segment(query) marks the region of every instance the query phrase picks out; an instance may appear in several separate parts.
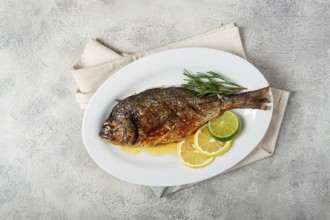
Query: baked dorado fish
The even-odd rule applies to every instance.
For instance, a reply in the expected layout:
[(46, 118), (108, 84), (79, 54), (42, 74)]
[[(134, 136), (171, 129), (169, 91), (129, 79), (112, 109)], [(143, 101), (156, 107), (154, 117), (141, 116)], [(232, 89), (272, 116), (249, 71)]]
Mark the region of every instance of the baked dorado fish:
[(197, 97), (197, 92), (192, 90), (180, 87), (170, 87), (166, 88), (158, 88), (150, 89), (129, 97), (119, 102), (113, 109), (108, 118), (103, 124), (101, 129), (99, 135), (103, 140), (116, 145), (127, 146), (153, 146), (180, 141), (191, 134), (208, 121), (219, 116), (225, 111), (237, 108), (266, 110), (269, 102), (268, 95), (269, 87), (234, 95), (211, 96)]

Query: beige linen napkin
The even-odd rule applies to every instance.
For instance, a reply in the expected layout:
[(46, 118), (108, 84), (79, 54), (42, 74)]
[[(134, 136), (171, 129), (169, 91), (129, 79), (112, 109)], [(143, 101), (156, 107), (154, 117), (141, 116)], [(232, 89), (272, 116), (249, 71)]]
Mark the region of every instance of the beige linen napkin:
[[(88, 42), (82, 55), (74, 65), (71, 70), (74, 78), (77, 82), (78, 88), (75, 93), (77, 101), (81, 108), (85, 108), (90, 99), (101, 84), (116, 71), (130, 63), (140, 58), (153, 53), (169, 49), (187, 47), (204, 47), (222, 50), (235, 54), (245, 59), (245, 55), (240, 36), (238, 27), (233, 24), (229, 24), (212, 31), (178, 42), (152, 50), (129, 55), (130, 54), (119, 54), (93, 39)], [(278, 133), (289, 95), (289, 92), (272, 88), (274, 100), (273, 106), (274, 110), (270, 126), (265, 136), (253, 152), (238, 164), (229, 170), (232, 170), (259, 160), (271, 156), (274, 152)], [(194, 184), (191, 184), (173, 187), (151, 187), (155, 194), (159, 197), (170, 194)]]

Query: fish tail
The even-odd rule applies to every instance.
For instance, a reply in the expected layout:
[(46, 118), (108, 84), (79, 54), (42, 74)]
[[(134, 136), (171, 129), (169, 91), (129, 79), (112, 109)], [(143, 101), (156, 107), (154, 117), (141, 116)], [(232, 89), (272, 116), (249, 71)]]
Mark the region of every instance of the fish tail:
[(227, 96), (223, 96), (221, 99), (222, 104), (221, 105), (223, 109), (224, 110), (228, 110), (237, 108), (246, 109), (251, 108), (249, 109), (254, 109), (267, 110), (267, 103), (269, 103), (270, 102), (268, 94), (269, 88), (270, 87), (266, 87), (264, 88), (234, 95)]

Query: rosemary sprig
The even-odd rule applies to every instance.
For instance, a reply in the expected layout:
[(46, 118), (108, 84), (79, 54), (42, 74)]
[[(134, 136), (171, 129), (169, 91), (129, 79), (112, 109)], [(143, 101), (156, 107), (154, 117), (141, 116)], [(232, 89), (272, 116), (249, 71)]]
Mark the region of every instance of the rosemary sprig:
[(187, 70), (185, 68), (183, 74), (188, 78), (184, 79), (188, 83), (180, 85), (182, 86), (182, 87), (196, 91), (198, 97), (209, 96), (228, 95), (232, 95), (237, 93), (247, 88), (245, 88), (237, 84), (226, 79), (225, 77), (218, 73), (211, 71), (206, 72), (206, 73), (199, 72), (198, 71), (196, 75), (191, 73)]

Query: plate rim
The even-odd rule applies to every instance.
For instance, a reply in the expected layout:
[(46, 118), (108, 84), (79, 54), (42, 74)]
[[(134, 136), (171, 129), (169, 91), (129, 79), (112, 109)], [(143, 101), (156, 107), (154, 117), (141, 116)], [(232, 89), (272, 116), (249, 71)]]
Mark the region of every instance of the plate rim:
[[(130, 63), (117, 71), (106, 79), (99, 87), (95, 92), (89, 102), (85, 110), (82, 122), (82, 136), (84, 145), (87, 152), (94, 162), (96, 164), (103, 170), (107, 173), (123, 181), (140, 185), (151, 186), (156, 186), (161, 187), (182, 185), (186, 184), (190, 184), (199, 182), (204, 181), (226, 172), (249, 156), (254, 149), (258, 146), (265, 136), (265, 135), (269, 129), (273, 116), (274, 110), (273, 112), (273, 101), (274, 103), (273, 94), (270, 85), (268, 81), (258, 68), (251, 63), (245, 59), (232, 53), (221, 50), (211, 48), (203, 47), (184, 47), (182, 48), (178, 48), (170, 49), (153, 53), (145, 56), (141, 58)], [(128, 180), (124, 179), (119, 176), (112, 173), (108, 172), (106, 168), (100, 163), (94, 157), (87, 146), (86, 142), (86, 138), (84, 135), (84, 129), (86, 121), (87, 113), (94, 100), (98, 93), (102, 88), (106, 86), (107, 82), (118, 75), (123, 71), (131, 66), (136, 64), (136, 62), (143, 62), (143, 60), (148, 58), (151, 56), (168, 53), (172, 51), (183, 50), (194, 50), (196, 49), (201, 50), (199, 49), (205, 50), (214, 51), (226, 54), (226, 56), (232, 56), (250, 65), (257, 70), (260, 75), (265, 81), (270, 89), (269, 90), (269, 97), (272, 103), (272, 107), (270, 108), (271, 114), (268, 125), (267, 125), (261, 138), (258, 142), (242, 159), (237, 162), (233, 164), (223, 171), (216, 174), (210, 175), (200, 180), (193, 181), (188, 181), (178, 184), (177, 183), (171, 184), (150, 184), (142, 183), (139, 181)]]

